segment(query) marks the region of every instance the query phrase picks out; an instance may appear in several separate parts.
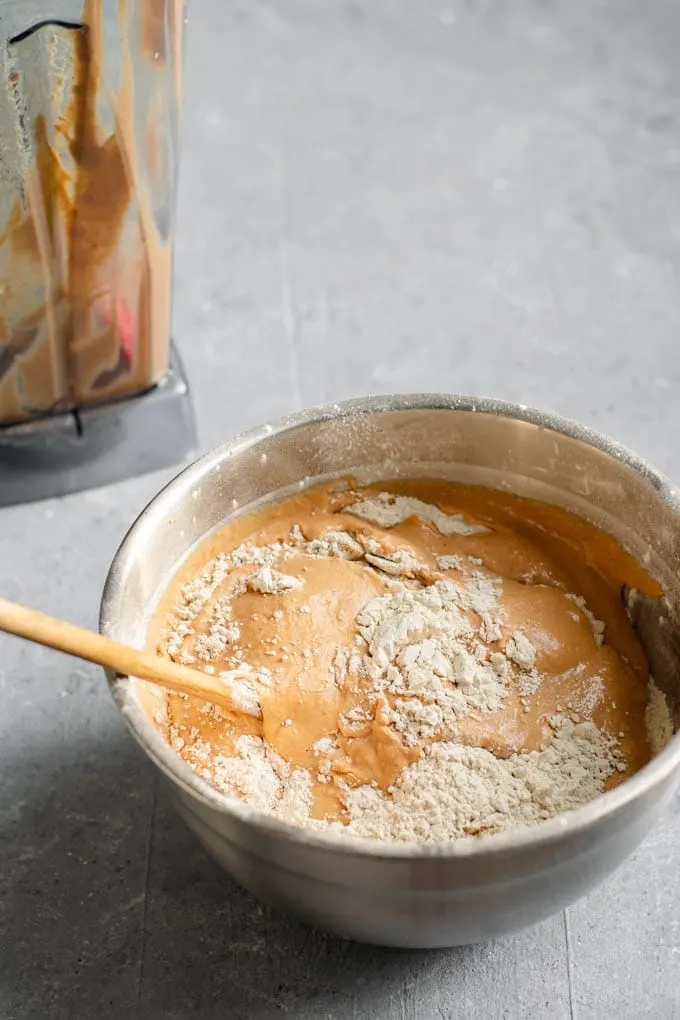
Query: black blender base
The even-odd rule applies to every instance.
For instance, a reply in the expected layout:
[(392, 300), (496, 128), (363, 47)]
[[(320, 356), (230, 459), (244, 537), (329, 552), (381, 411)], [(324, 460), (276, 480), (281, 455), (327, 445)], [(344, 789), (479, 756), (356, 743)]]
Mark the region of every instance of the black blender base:
[(195, 451), (196, 432), (188, 385), (179, 356), (173, 346), (168, 375), (156, 386), (143, 394), (98, 407), (4, 428), (0, 427), (0, 507), (59, 496), (112, 483), (180, 463)]

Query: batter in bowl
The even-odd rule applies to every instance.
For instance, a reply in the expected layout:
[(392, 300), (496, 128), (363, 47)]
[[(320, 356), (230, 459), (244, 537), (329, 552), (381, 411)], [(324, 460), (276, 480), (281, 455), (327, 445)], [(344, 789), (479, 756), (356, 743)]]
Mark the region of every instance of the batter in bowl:
[(150, 631), (150, 643), (162, 654), (222, 678), (241, 702), (260, 716), (232, 713), (173, 693), (155, 718), (176, 751), (201, 775), (221, 790), (291, 823), (386, 840), (446, 841), (533, 824), (584, 803), (638, 771), (672, 734), (664, 697), (650, 679), (645, 657), (620, 598), (623, 584), (659, 596), (658, 586), (610, 536), (562, 509), (487, 489), (423, 479), (358, 487), (350, 480), (318, 486), (235, 519), (188, 559), (159, 606)]

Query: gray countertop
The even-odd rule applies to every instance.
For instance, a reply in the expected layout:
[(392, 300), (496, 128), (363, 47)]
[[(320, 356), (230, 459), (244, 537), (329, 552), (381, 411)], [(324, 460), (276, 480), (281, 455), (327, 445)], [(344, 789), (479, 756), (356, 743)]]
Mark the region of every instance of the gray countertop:
[[(175, 330), (193, 387), (202, 446), (301, 405), (368, 392), (431, 389), (483, 393), (546, 406), (608, 431), (680, 480), (680, 61), (680, 9), (674, 0), (512, 0), (324, 0), (194, 0), (189, 34), (183, 162), (176, 264)], [(98, 670), (3, 637), (0, 642), (2, 796), (0, 800), (0, 1016), (2, 1020), (240, 1018), (414, 1018), (674, 1020), (680, 1016), (680, 800), (623, 868), (593, 894), (544, 924), (489, 944), (449, 951), (399, 952), (346, 944), (263, 909), (219, 872), (172, 814), (150, 768), (124, 731)], [(105, 570), (126, 527), (169, 472), (73, 497), (0, 511), (1, 590), (9, 596), (94, 627)]]

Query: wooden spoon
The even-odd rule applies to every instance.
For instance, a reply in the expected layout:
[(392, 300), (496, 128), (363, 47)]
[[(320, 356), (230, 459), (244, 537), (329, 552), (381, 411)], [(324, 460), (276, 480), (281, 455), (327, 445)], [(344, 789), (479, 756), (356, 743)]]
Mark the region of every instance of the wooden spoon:
[(121, 644), (105, 636), (0, 598), (0, 630), (111, 669), (124, 676), (132, 676), (154, 682), (172, 691), (196, 697), (237, 713), (261, 718), (261, 710), (253, 699), (235, 698), (230, 685), (217, 678), (154, 654)]

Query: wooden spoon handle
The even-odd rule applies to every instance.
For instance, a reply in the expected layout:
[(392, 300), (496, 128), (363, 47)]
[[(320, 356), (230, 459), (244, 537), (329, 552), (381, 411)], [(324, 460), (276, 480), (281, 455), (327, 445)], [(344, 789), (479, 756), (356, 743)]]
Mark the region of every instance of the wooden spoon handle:
[(0, 630), (66, 653), (113, 670), (121, 675), (137, 677), (157, 683), (170, 690), (199, 698), (240, 714), (261, 715), (259, 711), (235, 703), (228, 686), (216, 678), (151, 653), (121, 644), (105, 636), (0, 598)]

